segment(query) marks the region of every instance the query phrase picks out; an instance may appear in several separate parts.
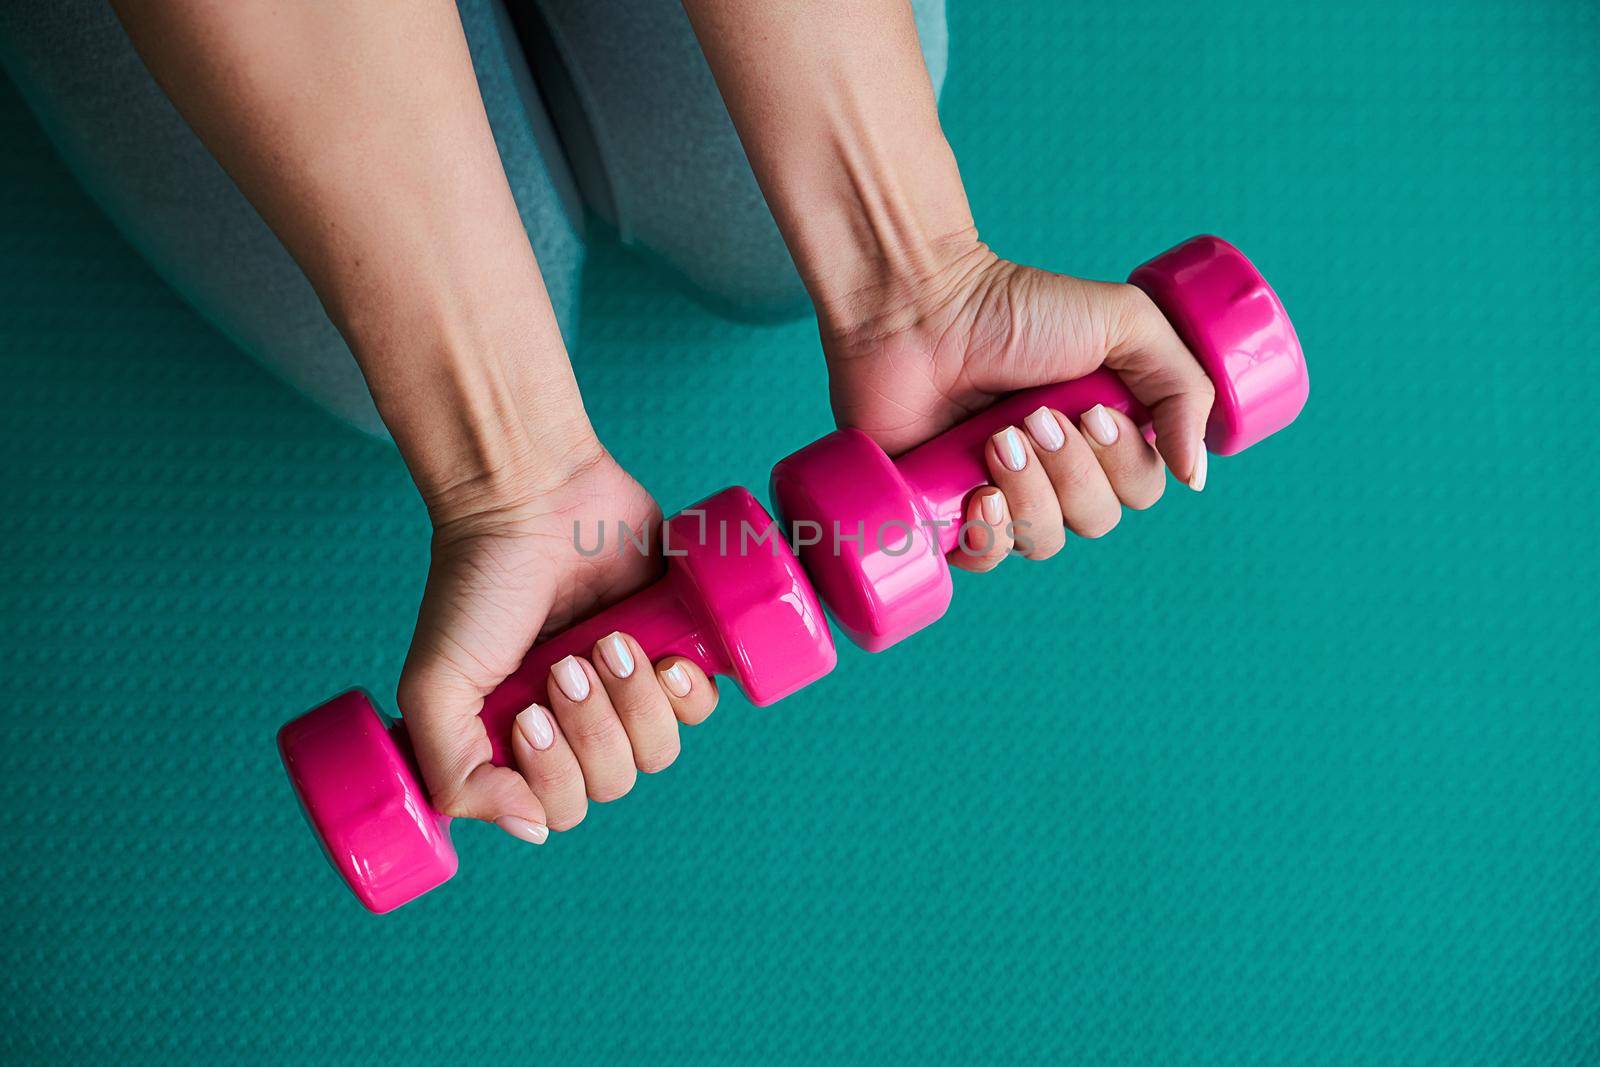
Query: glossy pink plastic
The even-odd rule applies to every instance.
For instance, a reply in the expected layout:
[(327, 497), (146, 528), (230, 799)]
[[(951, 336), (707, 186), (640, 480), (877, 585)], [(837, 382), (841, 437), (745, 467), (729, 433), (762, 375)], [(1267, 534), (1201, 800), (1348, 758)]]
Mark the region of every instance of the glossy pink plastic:
[[(990, 481), (983, 455), (987, 439), (1044, 404), (1074, 419), (1098, 403), (1121, 410), (1148, 431), (1148, 414), (1114, 373), (1102, 369), (1077, 380), (1020, 391), (894, 460), (856, 430), (837, 431), (782, 460), (774, 469), (771, 488), (775, 509), (792, 536), (818, 594), (850, 637), (869, 651), (883, 650), (939, 619), (948, 607), (953, 589), (946, 555), (956, 549), (968, 495)], [(1128, 279), (1151, 297), (1207, 371), (1218, 392), (1205, 437), (1209, 451), (1230, 456), (1292, 423), (1305, 404), (1309, 387), (1304, 358), (1292, 324), (1276, 294), (1240, 251), (1218, 237), (1202, 236), (1184, 242), (1136, 269)]]
[[(669, 569), (659, 582), (534, 647), (516, 672), (487, 697), (481, 714), (498, 765), (511, 763), (510, 739), (516, 715), (534, 702), (547, 704), (548, 669), (567, 654), (590, 655), (597, 640), (616, 630), (634, 636), (651, 660), (680, 654), (711, 674), (730, 675), (755, 705), (765, 706), (826, 675), (836, 663), (836, 652), (820, 604), (772, 518), (747, 490), (732, 487), (669, 519), (662, 547)], [(277, 735), (281, 757), (310, 822), (332, 864), (370, 911), (387, 912), (436, 887), (455, 873), (457, 861), (448, 833), (449, 819), (433, 811), (411, 759), (401, 723), (381, 716), (365, 693), (355, 689), (286, 724)]]

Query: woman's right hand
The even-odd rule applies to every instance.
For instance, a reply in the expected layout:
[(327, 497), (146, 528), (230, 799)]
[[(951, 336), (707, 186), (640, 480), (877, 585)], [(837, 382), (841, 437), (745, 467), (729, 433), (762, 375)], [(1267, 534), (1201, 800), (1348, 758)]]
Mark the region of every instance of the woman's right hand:
[(484, 698), (515, 670), (542, 632), (552, 632), (640, 588), (656, 575), (657, 561), (609, 535), (601, 553), (585, 557), (575, 546), (575, 523), (590, 545), (600, 524), (610, 533), (620, 521), (635, 530), (658, 527), (662, 516), (652, 497), (592, 438), (542, 469), (460, 486), (428, 500), (435, 527), (429, 576), (398, 696), (416, 757), (437, 811), (451, 816), (491, 821), (523, 840), (542, 844), (550, 830), (567, 830), (583, 819), (589, 800), (605, 803), (629, 792), (637, 771), (655, 772), (671, 764), (679, 752), (678, 725), (702, 722), (717, 704), (717, 687), (693, 662), (675, 656), (652, 666), (631, 636), (618, 634), (602, 639), (590, 657), (565, 659), (552, 669), (550, 709), (536, 704), (519, 714), (513, 736), (514, 769), (490, 763), (490, 741), (479, 715)]
[(552, 714), (533, 708), (520, 719), (512, 747), (518, 770), (495, 767), (479, 712), (484, 697), (515, 669), (538, 637), (645, 583), (652, 562), (632, 550), (584, 559), (573, 544), (572, 523), (659, 522), (655, 503), (605, 452), (588, 424), (563, 341), (488, 121), (460, 18), (452, 4), (421, 5), (397, 20), (389, 3), (368, 0), (335, 5), (117, 4), (131, 39), (173, 102), (299, 264), (359, 363), (380, 413), (429, 508), (435, 524), (432, 566), (399, 695), (416, 758), (438, 811), (490, 821), (529, 841), (580, 822), (588, 799), (607, 800), (628, 792), (636, 769), (659, 770), (677, 754), (676, 723), (702, 720), (715, 705), (716, 689), (691, 663), (659, 677), (643, 667), (620, 673), (609, 666), (604, 647), (561, 667), (577, 697), (552, 689)]

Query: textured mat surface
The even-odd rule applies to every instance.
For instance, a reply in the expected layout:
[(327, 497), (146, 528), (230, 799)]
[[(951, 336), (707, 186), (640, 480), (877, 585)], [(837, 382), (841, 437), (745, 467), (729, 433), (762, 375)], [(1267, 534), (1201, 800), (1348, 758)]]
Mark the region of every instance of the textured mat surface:
[[(381, 922), (370, 919), (334, 884), (297, 817), (270, 743), (279, 721), (345, 685), (361, 682), (390, 700), (424, 571), (425, 519), (393, 454), (342, 430), (233, 352), (155, 279), (69, 182), (8, 86), (0, 99), (0, 796), (4, 796), (0, 1054), (6, 1061), (529, 1060), (537, 1062), (962, 1061), (1572, 1064), (1600, 1062), (1600, 711), (1597, 707), (1595, 339), (1600, 333), (1600, 17), (1577, 2), (1101, 5), (955, 3), (945, 115), (987, 237), (1008, 256), (1107, 278), (1187, 234), (1212, 229), (1240, 243), (1279, 287), (1313, 359), (1315, 395), (1300, 425), (1256, 452), (1215, 464), (1204, 498), (1176, 492), (1104, 541), (958, 585), (956, 610), (938, 627), (878, 658), (849, 649), (827, 683), (764, 712), (729, 697), (672, 770), (539, 852), (464, 826), (458, 882)], [(717, 483), (764, 484), (766, 464), (828, 427), (811, 327), (753, 328), (715, 320), (625, 253), (600, 248), (588, 279), (580, 368), (594, 418), (619, 455), (673, 508)]]

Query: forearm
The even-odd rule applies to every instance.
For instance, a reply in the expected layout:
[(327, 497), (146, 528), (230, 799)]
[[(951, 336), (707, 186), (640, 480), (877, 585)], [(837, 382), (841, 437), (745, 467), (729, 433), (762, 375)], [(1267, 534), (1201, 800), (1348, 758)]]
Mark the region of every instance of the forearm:
[(387, 424), (429, 504), (502, 477), (522, 477), (529, 461), (589, 432), (564, 347), (493, 142), (455, 7), (446, 0), (276, 4), (245, 0), (189, 0), (180, 4), (118, 0), (116, 7), (142, 57), (174, 103), (299, 263), (354, 352)]
[(825, 331), (843, 331), (891, 306), (983, 256), (954, 156), (943, 134), (910, 7), (902, 0), (830, 0), (826, 3), (796, 4), (754, 0), (683, 0), (764, 193), (817, 308)]

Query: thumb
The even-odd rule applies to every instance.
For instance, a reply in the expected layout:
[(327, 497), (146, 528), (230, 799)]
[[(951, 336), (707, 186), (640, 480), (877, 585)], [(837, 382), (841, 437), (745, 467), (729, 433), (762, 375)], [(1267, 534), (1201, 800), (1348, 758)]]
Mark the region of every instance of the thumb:
[(1205, 431), (1216, 392), (1211, 380), (1156, 305), (1143, 291), (1132, 285), (1120, 285), (1104, 365), (1118, 374), (1138, 400), (1151, 412), (1156, 447), (1173, 474), (1197, 491), (1203, 488), (1206, 472)]
[(436, 613), (430, 610), (434, 582), (430, 582), (409, 656), (402, 673), (397, 696), (411, 745), (435, 810), (450, 817), (495, 821), (508, 817), (546, 826), (545, 810), (519, 771), (491, 763), (492, 746), (479, 714), (488, 690), (463, 673), (447, 652), (460, 649), (435, 622)]

